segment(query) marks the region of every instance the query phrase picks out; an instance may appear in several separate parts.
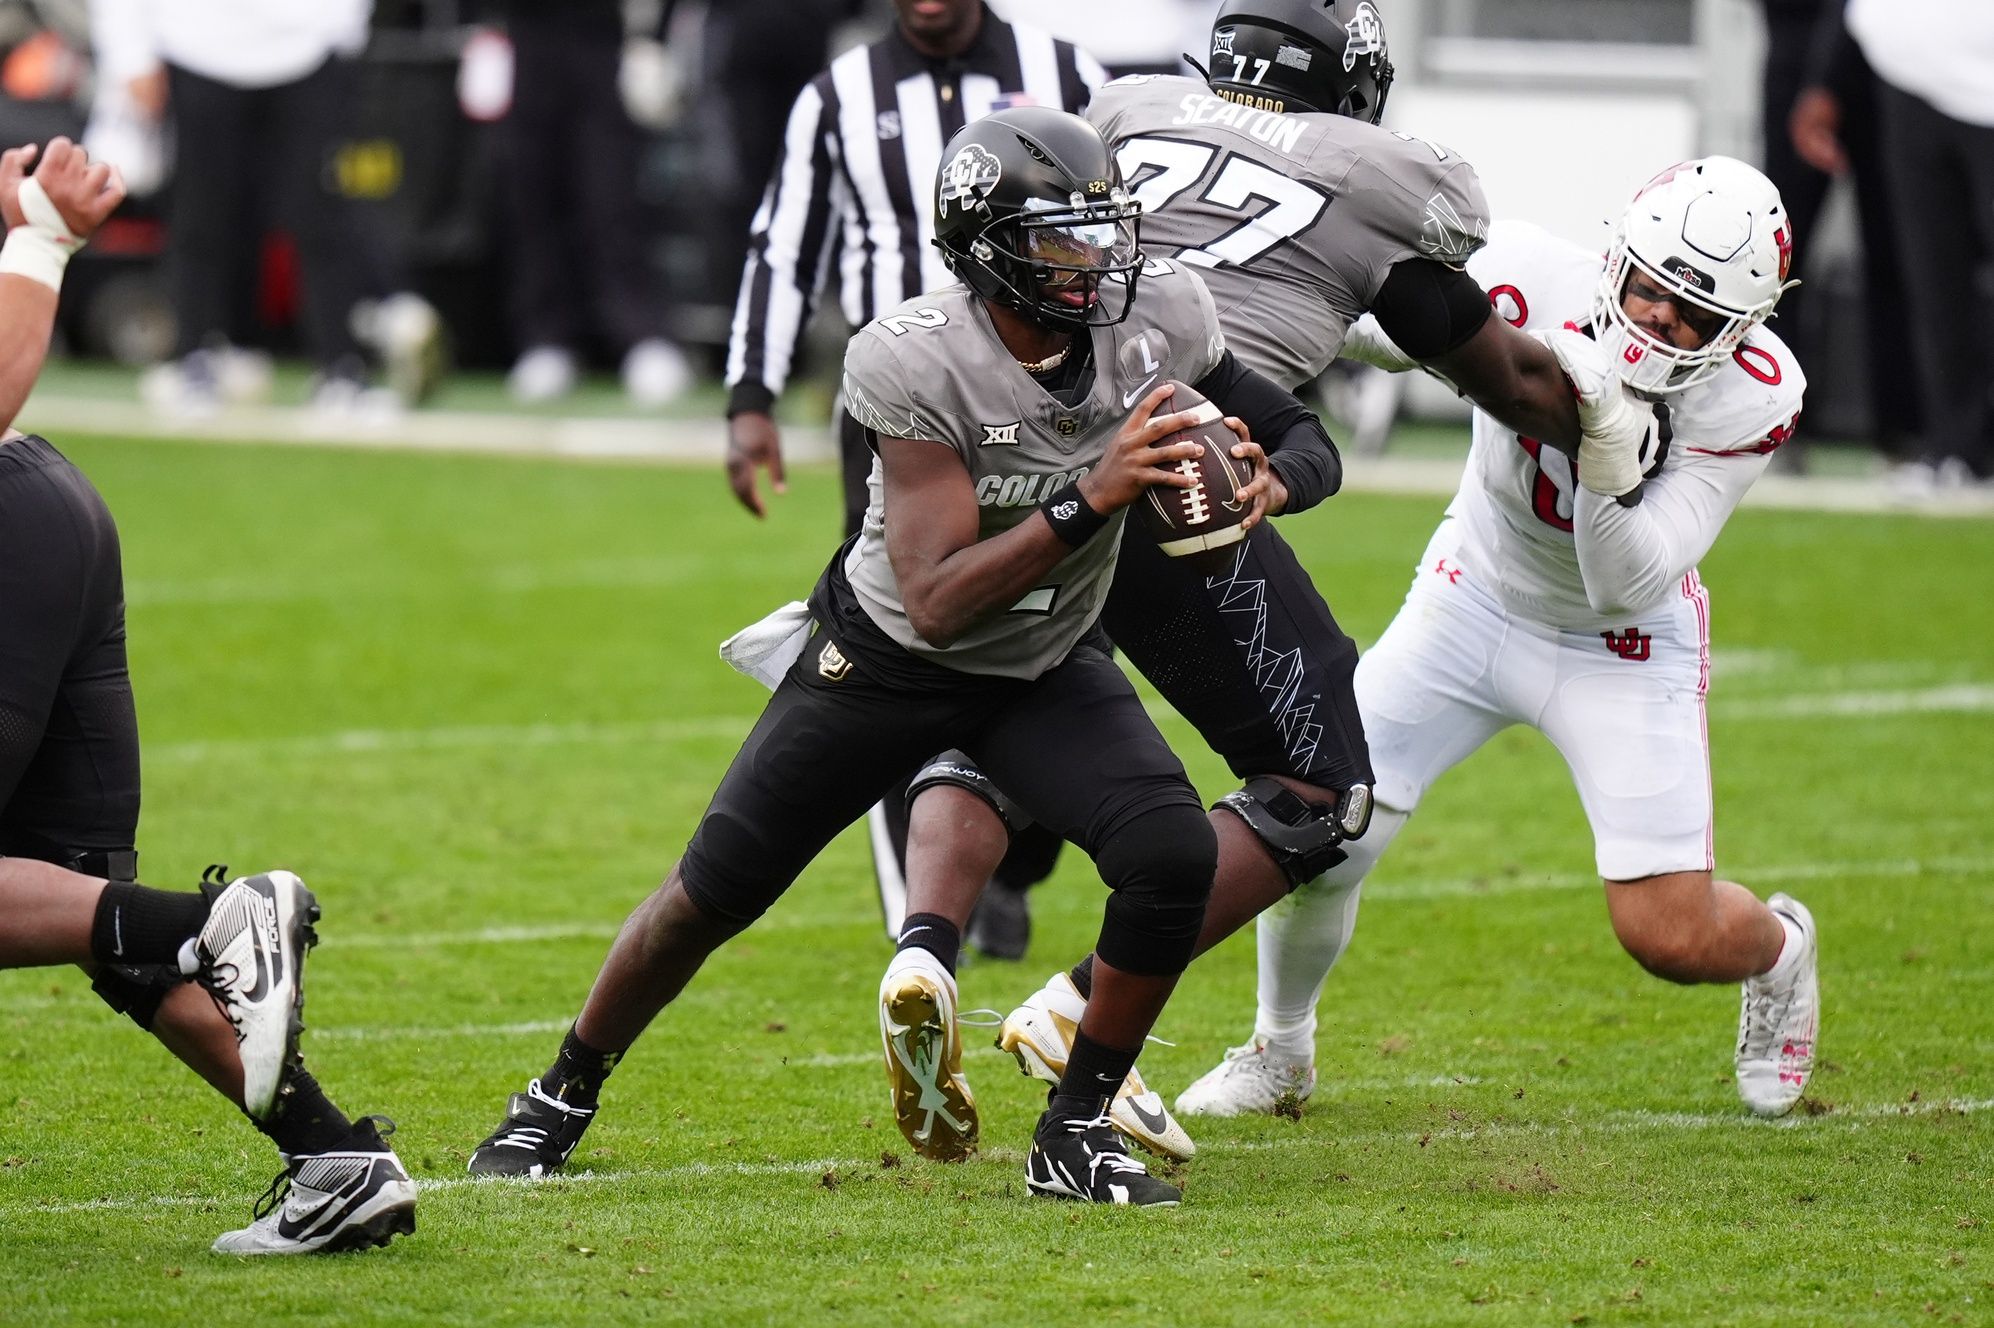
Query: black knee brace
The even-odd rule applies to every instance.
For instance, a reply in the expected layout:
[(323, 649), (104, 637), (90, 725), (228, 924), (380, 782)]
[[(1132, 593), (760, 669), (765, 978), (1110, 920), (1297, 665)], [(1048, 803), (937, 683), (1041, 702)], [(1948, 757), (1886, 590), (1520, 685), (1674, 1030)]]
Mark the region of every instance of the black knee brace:
[(1336, 805), (1311, 803), (1272, 777), (1261, 776), (1249, 779), (1243, 788), (1220, 799), (1213, 807), (1235, 813), (1263, 842), (1293, 889), (1319, 876), (1348, 857), (1340, 845), (1346, 839), (1360, 838), (1369, 824), (1372, 807), (1371, 789), (1360, 783), (1345, 791)]
[(1206, 818), (1191, 806), (1170, 806), (1139, 816), (1108, 840), (1095, 859), (1103, 879), (1114, 892), (1108, 900), (1096, 954), (1115, 969), (1143, 976), (1171, 976), (1182, 972), (1190, 962), (1202, 924), (1217, 865), (1217, 840)]
[(998, 815), (1013, 836), (1033, 823), (1030, 816), (1004, 793), (960, 750), (950, 750), (935, 758), (922, 768), (909, 782), (906, 801), (910, 808), (923, 789), (944, 784), (965, 789), (985, 801)]

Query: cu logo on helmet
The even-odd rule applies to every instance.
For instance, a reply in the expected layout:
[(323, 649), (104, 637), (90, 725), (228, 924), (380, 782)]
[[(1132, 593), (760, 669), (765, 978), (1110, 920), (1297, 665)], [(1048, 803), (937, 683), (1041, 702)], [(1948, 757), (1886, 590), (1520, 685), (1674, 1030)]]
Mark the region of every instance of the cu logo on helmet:
[(943, 209), (950, 203), (987, 194), (1001, 179), (1002, 167), (998, 158), (981, 144), (971, 143), (963, 148), (944, 168), (938, 193)]
[(1382, 53), (1385, 48), (1383, 23), (1375, 7), (1366, 0), (1359, 5), (1355, 14), (1345, 26), (1346, 40), (1342, 58), (1343, 69), (1347, 72), (1353, 71), (1360, 57)]

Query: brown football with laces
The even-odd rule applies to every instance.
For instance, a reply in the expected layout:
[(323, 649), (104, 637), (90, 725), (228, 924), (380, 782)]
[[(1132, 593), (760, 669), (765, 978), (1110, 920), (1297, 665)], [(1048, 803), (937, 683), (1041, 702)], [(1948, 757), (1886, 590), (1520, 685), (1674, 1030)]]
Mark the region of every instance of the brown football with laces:
[(1228, 568), (1245, 533), (1240, 527), (1251, 505), (1239, 493), (1253, 477), (1252, 461), (1231, 456), (1229, 451), (1240, 439), (1223, 422), (1223, 411), (1188, 385), (1172, 381), (1173, 394), (1158, 407), (1157, 413), (1195, 412), (1197, 421), (1158, 443), (1159, 447), (1182, 442), (1197, 443), (1203, 454), (1176, 462), (1173, 468), (1197, 480), (1193, 488), (1153, 485), (1135, 505), (1143, 528), (1163, 552), (1171, 557), (1192, 559), (1194, 566), (1210, 575)]

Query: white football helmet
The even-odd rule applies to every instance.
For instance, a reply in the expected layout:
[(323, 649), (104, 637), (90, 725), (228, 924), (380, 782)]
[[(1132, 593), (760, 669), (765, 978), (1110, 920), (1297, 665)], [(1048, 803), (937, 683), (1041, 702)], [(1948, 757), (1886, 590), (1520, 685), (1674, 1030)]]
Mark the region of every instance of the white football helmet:
[[(1657, 395), (1679, 391), (1709, 378), (1735, 353), (1751, 330), (1769, 316), (1788, 282), (1794, 232), (1775, 185), (1755, 168), (1730, 157), (1712, 156), (1670, 167), (1643, 186), (1616, 225), (1594, 301), (1594, 330), (1630, 389)], [(1712, 314), (1719, 324), (1698, 348), (1686, 351), (1639, 328), (1625, 314), (1621, 297), (1635, 268), (1686, 306)]]

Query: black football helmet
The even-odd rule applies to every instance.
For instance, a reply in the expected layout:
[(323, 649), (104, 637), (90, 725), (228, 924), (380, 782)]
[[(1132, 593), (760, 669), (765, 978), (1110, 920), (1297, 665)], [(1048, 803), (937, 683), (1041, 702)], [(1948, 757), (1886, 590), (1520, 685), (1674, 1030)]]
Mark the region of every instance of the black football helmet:
[(1042, 326), (1064, 328), (1115, 324), (1127, 318), (1142, 263), (1136, 226), (1141, 207), (1128, 196), (1112, 153), (1094, 126), (1078, 116), (1041, 106), (1005, 108), (966, 126), (948, 142), (937, 176), (934, 203), (934, 240), (951, 270), (980, 296), (1013, 309)]
[(1273, 111), (1330, 112), (1375, 124), (1380, 121), (1393, 75), (1382, 19), (1372, 0), (1226, 0), (1213, 23), (1208, 82), (1214, 92), (1231, 100)]

